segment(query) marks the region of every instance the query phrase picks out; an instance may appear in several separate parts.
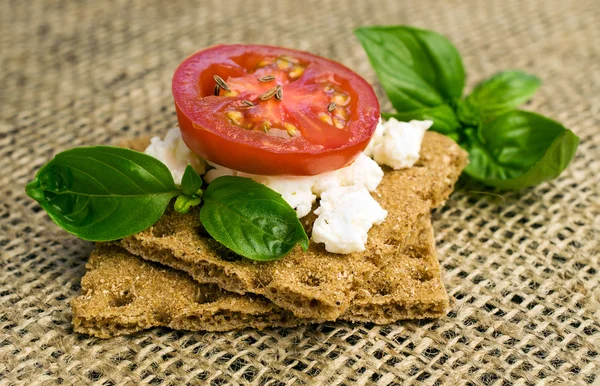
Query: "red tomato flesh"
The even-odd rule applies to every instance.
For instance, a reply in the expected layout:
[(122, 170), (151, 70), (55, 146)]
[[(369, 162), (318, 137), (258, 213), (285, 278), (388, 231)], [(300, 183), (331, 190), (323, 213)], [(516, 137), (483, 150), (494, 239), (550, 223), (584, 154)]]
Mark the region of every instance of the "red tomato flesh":
[(266, 175), (313, 175), (340, 168), (350, 163), (364, 150), (373, 134), (380, 115), (379, 104), (372, 87), (361, 77), (343, 65), (306, 52), (278, 47), (258, 45), (218, 45), (195, 53), (182, 62), (175, 72), (172, 87), (178, 120), (183, 139), (189, 148), (206, 159), (220, 165), (248, 173)]

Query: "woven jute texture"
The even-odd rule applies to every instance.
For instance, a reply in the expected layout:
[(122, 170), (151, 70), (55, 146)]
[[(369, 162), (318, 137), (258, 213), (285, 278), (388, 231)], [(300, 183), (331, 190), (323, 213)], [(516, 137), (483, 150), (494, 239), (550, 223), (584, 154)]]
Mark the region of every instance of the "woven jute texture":
[[(17, 1), (0, 1), (0, 320), (0, 385), (76, 384), (119, 385), (131, 384), (374, 385), (424, 384), (513, 385), (593, 384), (600, 381), (600, 289), (599, 285), (600, 171), (600, 4), (597, 0), (497, 1), (326, 1), (322, 0), (270, 1)], [(445, 283), (452, 300), (451, 312), (440, 320), (386, 325), (333, 323), (290, 329), (245, 330), (227, 333), (192, 333), (160, 329), (102, 341), (73, 333), (68, 301), (79, 293), (85, 263), (92, 246), (58, 229), (23, 190), (38, 168), (58, 152), (73, 146), (116, 143), (121, 137), (163, 133), (176, 124), (170, 89), (171, 74), (178, 63), (192, 52), (215, 43), (248, 42), (282, 45), (308, 50), (343, 62), (375, 84), (376, 78), (351, 30), (360, 25), (401, 23), (434, 29), (449, 36), (462, 53), (469, 75), (468, 86), (500, 69), (519, 68), (539, 75), (545, 83), (528, 108), (560, 120), (583, 139), (573, 164), (558, 180), (518, 192), (496, 192), (464, 180), (443, 209), (434, 213), (433, 219)]]

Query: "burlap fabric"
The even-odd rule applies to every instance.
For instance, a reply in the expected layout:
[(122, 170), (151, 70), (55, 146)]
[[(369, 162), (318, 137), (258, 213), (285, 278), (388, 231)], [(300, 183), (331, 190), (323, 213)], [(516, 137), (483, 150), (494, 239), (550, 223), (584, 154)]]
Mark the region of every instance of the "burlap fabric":
[[(592, 384), (600, 381), (600, 289), (599, 284), (600, 156), (600, 4), (597, 0), (499, 1), (271, 1), (135, 2), (5, 1), (0, 2), (0, 247), (0, 385), (43, 384), (170, 384), (335, 385), (462, 384), (475, 385)], [(448, 316), (439, 320), (388, 325), (334, 323), (290, 329), (249, 330), (226, 333), (192, 333), (159, 329), (103, 341), (72, 333), (69, 300), (77, 295), (91, 245), (59, 230), (24, 192), (24, 185), (53, 154), (71, 146), (114, 143), (123, 136), (163, 133), (176, 123), (170, 92), (170, 77), (177, 64), (191, 52), (219, 42), (256, 42), (296, 47), (339, 60), (375, 82), (365, 54), (351, 33), (354, 26), (403, 23), (434, 29), (448, 35), (459, 48), (469, 73), (469, 84), (506, 67), (524, 69), (543, 77), (544, 85), (530, 107), (561, 121), (583, 138), (576, 159), (561, 179), (516, 193), (493, 192), (475, 184), (462, 182), (444, 209), (434, 213), (434, 225), (447, 288), (454, 300)]]

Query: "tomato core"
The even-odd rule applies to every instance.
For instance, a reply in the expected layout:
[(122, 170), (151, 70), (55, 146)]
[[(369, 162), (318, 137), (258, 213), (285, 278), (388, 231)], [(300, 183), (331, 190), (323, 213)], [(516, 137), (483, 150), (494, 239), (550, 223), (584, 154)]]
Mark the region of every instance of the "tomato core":
[(267, 175), (313, 175), (340, 168), (352, 162), (367, 145), (376, 127), (379, 117), (379, 104), (371, 86), (362, 78), (341, 64), (305, 52), (277, 47), (253, 45), (222, 45), (206, 49), (190, 56), (177, 68), (173, 80), (173, 92), (179, 124), (184, 141), (194, 151), (208, 160), (223, 166), (249, 173)]

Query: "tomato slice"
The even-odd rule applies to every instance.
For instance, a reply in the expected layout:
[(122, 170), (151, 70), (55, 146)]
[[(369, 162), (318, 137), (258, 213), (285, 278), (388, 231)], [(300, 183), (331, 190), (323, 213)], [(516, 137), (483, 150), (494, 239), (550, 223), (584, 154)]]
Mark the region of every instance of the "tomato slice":
[(352, 162), (367, 145), (377, 125), (380, 113), (378, 100), (371, 86), (361, 77), (343, 65), (307, 52), (278, 47), (259, 45), (218, 45), (198, 52), (185, 59), (175, 71), (172, 87), (178, 120), (183, 139), (190, 149), (210, 161), (236, 170), (263, 175), (313, 175), (340, 168)]

